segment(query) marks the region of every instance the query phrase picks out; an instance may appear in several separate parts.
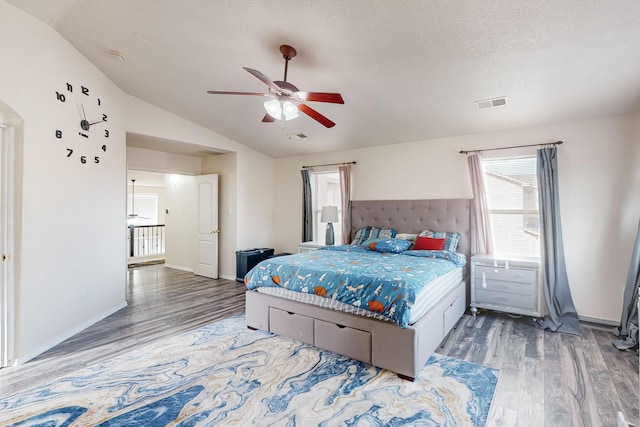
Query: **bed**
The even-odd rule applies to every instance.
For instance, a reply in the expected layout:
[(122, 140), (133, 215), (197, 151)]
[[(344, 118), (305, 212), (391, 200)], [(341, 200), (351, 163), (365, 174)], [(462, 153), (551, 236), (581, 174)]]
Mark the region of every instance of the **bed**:
[[(381, 309), (340, 311), (330, 303), (333, 298), (322, 298), (326, 304), (304, 299), (289, 299), (291, 290), (276, 286), (266, 292), (253, 289), (260, 273), (279, 282), (281, 275), (274, 274), (272, 269), (281, 268), (286, 261), (299, 261), (304, 254), (275, 258), (270, 265), (260, 263), (247, 275), (246, 310), (246, 323), (249, 328), (269, 331), (308, 343), (397, 373), (403, 379), (414, 380), (430, 356), (458, 321), (466, 309), (471, 227), (469, 199), (441, 199), (437, 200), (364, 201), (353, 201), (351, 205), (351, 219), (353, 231), (368, 226), (394, 229), (401, 233), (418, 233), (423, 230), (458, 233), (460, 237), (456, 251), (467, 258), (465, 266), (450, 271), (446, 291), (437, 293), (437, 298), (431, 298), (425, 313), (417, 319), (411, 318), (412, 306), (409, 314), (393, 309), (394, 319), (384, 317)], [(304, 255), (313, 258), (312, 264), (319, 266), (330, 257), (339, 260), (349, 252), (354, 252), (358, 262), (364, 262), (371, 255), (359, 249), (332, 249)], [(386, 253), (387, 258), (380, 265), (390, 264), (396, 255)], [(359, 283), (353, 281), (347, 284), (354, 292)], [(328, 275), (335, 274), (336, 266), (325, 270)], [(310, 299), (326, 296), (312, 291)], [(398, 309), (402, 306), (398, 298)], [(350, 263), (346, 257), (343, 262)]]

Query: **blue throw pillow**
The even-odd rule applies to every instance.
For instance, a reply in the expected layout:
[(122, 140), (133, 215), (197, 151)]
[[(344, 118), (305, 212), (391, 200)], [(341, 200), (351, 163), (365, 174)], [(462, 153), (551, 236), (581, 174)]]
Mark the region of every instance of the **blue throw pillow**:
[(360, 228), (355, 232), (354, 239), (351, 243), (353, 245), (360, 245), (364, 243), (369, 237), (369, 235), (371, 231), (371, 227), (367, 225), (367, 227)]
[(384, 240), (380, 240), (372, 243), (371, 242), (370, 249), (383, 253), (399, 253), (407, 250), (411, 246), (412, 242), (402, 239), (388, 239)]
[(368, 226), (359, 229), (355, 232), (354, 239), (351, 243), (353, 245), (362, 245), (366, 241), (370, 239), (383, 238), (387, 239), (396, 237), (396, 230), (392, 228), (384, 228)]

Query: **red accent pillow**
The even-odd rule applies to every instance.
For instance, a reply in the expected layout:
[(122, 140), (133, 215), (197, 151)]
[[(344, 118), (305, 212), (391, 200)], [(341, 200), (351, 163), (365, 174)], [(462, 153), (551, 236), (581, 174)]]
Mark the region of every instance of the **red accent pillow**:
[(422, 237), (418, 236), (416, 241), (412, 249), (415, 250), (442, 250), (444, 245), (445, 238), (438, 238)]

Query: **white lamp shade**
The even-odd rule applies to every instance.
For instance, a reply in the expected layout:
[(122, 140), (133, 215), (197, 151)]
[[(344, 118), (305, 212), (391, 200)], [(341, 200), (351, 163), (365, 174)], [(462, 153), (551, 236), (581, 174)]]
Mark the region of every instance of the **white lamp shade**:
[(290, 120), (295, 118), (298, 117), (298, 109), (296, 105), (290, 101), (285, 101), (282, 105), (282, 111), (285, 117), (285, 120)]
[(275, 99), (274, 99), (264, 102), (264, 106), (267, 113), (275, 119), (279, 120), (281, 119), (282, 109), (279, 100)]
[(270, 116), (277, 120), (282, 120), (283, 114), (285, 120), (290, 120), (298, 117), (298, 109), (296, 105), (292, 102), (287, 100), (287, 101), (282, 102), (278, 99), (273, 99), (268, 101), (264, 102), (265, 109)]
[(338, 222), (338, 210), (336, 206), (324, 206), (322, 208), (320, 221), (322, 222), (329, 223), (333, 223)]

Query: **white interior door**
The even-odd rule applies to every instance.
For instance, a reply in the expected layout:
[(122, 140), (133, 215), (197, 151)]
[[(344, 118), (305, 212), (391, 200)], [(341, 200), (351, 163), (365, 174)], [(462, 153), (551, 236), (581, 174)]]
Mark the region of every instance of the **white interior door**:
[(0, 368), (11, 365), (13, 357), (13, 317), (14, 313), (13, 306), (13, 226), (14, 222), (13, 215), (13, 173), (14, 169), (13, 160), (13, 128), (5, 126), (0, 123)]
[(194, 274), (200, 275), (212, 278), (218, 278), (218, 235), (220, 231), (218, 227), (218, 174), (196, 176), (195, 182), (197, 210), (196, 251), (196, 260), (194, 268)]

